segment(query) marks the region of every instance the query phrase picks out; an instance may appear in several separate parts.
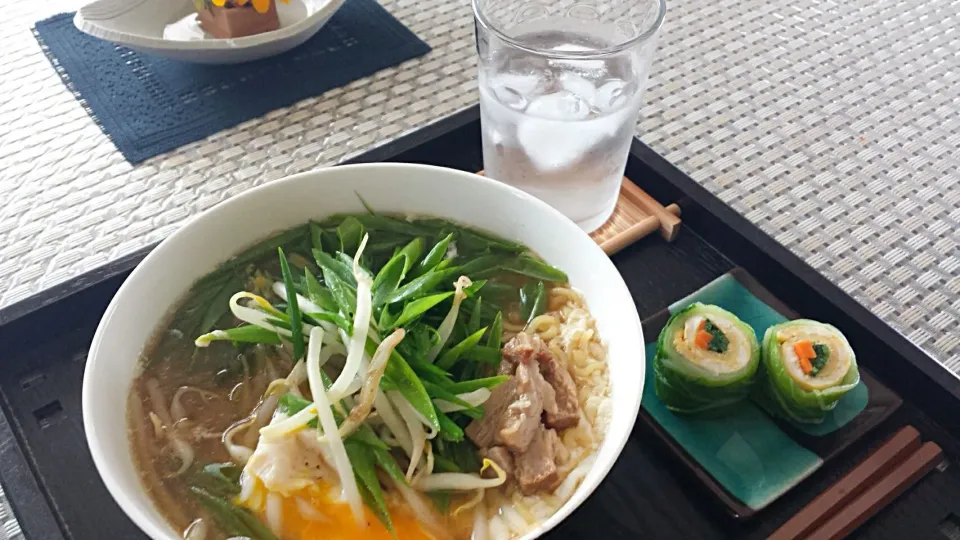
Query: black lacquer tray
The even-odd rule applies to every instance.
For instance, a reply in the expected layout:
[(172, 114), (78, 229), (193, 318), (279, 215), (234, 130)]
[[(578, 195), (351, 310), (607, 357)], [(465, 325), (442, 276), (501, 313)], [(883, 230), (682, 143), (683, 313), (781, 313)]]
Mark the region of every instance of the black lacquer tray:
[[(612, 257), (630, 288), (642, 320), (739, 265), (791, 308), (809, 318), (827, 320), (844, 329), (864, 367), (905, 400), (902, 406), (874, 430), (855, 442), (810, 477), (749, 520), (736, 520), (643, 422), (639, 422), (613, 470), (597, 490), (550, 538), (664, 539), (764, 538), (905, 424), (916, 426), (923, 438), (937, 442), (951, 461), (960, 455), (960, 380), (788, 251), (640, 142), (634, 141), (626, 174), (641, 188), (664, 204), (678, 202), (683, 212), (683, 229), (672, 244), (652, 234)], [(80, 402), (85, 353), (104, 309), (126, 276), (147, 252), (148, 248), (0, 311), (0, 480), (26, 535), (30, 540), (143, 538), (108, 494), (94, 468), (84, 438)], [(960, 471), (955, 467), (943, 467), (923, 479), (853, 534), (858, 538), (911, 539), (960, 538)], [(351, 162), (396, 161), (430, 163), (474, 172), (482, 169), (478, 108), (472, 108), (355, 158)]]

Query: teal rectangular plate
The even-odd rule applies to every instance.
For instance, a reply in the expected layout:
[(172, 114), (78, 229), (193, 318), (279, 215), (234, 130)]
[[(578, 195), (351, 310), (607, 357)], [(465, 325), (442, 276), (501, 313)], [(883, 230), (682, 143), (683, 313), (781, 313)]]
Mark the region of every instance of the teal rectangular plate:
[[(746, 518), (767, 506), (822, 466), (830, 459), (881, 422), (898, 408), (903, 401), (861, 367), (861, 383), (843, 398), (822, 424), (813, 425), (793, 423), (776, 416), (769, 407), (750, 401), (722, 416), (713, 418), (678, 415), (666, 409), (654, 392), (652, 378), (647, 378), (643, 391), (641, 417), (681, 460), (725, 505), (735, 517)], [(735, 314), (756, 331), (760, 338), (769, 326), (799, 317), (742, 269), (734, 269), (645, 321), (647, 373), (651, 373), (657, 338), (671, 314), (695, 302), (717, 305)]]

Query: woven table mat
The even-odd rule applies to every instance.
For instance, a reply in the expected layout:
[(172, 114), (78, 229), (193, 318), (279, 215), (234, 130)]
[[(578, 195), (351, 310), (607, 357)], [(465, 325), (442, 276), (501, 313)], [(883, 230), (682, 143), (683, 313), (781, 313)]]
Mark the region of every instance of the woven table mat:
[(177, 61), (137, 52), (85, 34), (74, 27), (74, 12), (63, 13), (36, 23), (36, 37), (67, 86), (77, 97), (127, 160), (134, 165), (233, 126), (365, 77), (382, 69), (425, 54), (430, 48), (403, 26), (374, 0), (349, 0), (336, 11), (321, 31), (293, 50), (265, 59), (233, 65), (208, 65)]
[[(788, 5), (757, 0), (676, 0), (671, 3), (637, 133), (645, 142), (797, 254), (956, 373), (960, 371), (960, 147), (960, 119), (957, 114), (960, 74), (955, 68), (960, 42), (952, 31), (960, 22), (960, 4), (951, 0), (848, 2), (836, 0), (799, 0)], [(384, 0), (382, 5), (434, 49), (428, 55), (217, 134), (134, 167), (127, 164), (64, 87), (29, 33), (35, 20), (77, 7), (77, 2), (31, 2), (0, 0), (5, 18), (0, 33), (0, 198), (0, 307), (7, 306), (166, 237), (186, 219), (237, 193), (280, 177), (341, 161), (476, 103), (472, 15), (467, 0)]]

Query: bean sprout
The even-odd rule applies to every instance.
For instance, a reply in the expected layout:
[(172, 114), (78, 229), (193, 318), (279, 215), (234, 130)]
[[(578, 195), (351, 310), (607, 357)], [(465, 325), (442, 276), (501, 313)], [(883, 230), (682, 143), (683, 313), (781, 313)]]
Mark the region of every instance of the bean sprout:
[(353, 327), (353, 334), (350, 338), (347, 359), (343, 369), (329, 390), (329, 397), (332, 402), (338, 401), (346, 395), (347, 388), (359, 372), (364, 354), (369, 328), (372, 309), (372, 300), (371, 293), (372, 281), (369, 276), (359, 270), (359, 259), (367, 243), (368, 235), (364, 235), (354, 258), (353, 274), (357, 282), (356, 303), (356, 310)]
[(481, 473), (491, 467), (498, 476), (492, 479), (486, 479), (477, 474), (455, 473), (438, 473), (425, 476), (414, 484), (415, 488), (422, 491), (447, 491), (451, 490), (462, 491), (495, 487), (502, 485), (506, 480), (506, 472), (490, 459), (484, 459)]
[(451, 335), (458, 316), (460, 305), (467, 295), (462, 290), (473, 283), (467, 276), (461, 276), (455, 283), (455, 292), (453, 302), (450, 309), (438, 329), (438, 333), (440, 338), (439, 342), (430, 349), (427, 355), (427, 360), (432, 363), (439, 354)]

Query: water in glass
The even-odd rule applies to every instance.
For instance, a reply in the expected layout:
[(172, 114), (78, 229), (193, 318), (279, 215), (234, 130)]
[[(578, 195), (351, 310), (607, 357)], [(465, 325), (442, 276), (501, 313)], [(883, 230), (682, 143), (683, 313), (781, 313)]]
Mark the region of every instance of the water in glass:
[(563, 53), (607, 50), (619, 42), (610, 28), (597, 24), (554, 24), (539, 18), (525, 28), (523, 23), (510, 27), (511, 39), (523, 44), (523, 48), (501, 44), (494, 38), (482, 43), (479, 78), (484, 164), (487, 175), (515, 186), (549, 203), (589, 232), (604, 224), (614, 209), (646, 82), (651, 47), (583, 58)]

